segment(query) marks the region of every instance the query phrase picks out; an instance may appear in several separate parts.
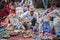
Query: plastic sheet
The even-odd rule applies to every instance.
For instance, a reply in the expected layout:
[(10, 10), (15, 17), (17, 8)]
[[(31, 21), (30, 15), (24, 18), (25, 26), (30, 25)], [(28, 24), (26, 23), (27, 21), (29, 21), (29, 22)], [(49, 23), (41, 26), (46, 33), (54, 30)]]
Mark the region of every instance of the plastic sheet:
[(1, 30), (0, 28), (0, 32), (4, 32), (5, 29), (3, 27)]
[(45, 33), (49, 33), (50, 31), (50, 26), (49, 21), (45, 21), (45, 23), (44, 21), (42, 25), (43, 29), (44, 34)]

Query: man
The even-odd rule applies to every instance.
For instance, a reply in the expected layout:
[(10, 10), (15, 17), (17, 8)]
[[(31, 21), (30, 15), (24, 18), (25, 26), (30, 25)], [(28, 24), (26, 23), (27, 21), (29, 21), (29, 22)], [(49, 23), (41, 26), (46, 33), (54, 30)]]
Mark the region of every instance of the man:
[[(32, 21), (32, 26), (34, 26), (38, 19), (38, 12), (37, 14), (34, 10), (34, 6), (30, 6), (29, 9), (30, 10), (26, 12), (19, 17), (23, 19), (26, 18), (27, 18)], [(27, 20), (26, 19), (26, 21), (27, 21)], [(35, 23), (34, 24), (34, 22), (35, 22)]]

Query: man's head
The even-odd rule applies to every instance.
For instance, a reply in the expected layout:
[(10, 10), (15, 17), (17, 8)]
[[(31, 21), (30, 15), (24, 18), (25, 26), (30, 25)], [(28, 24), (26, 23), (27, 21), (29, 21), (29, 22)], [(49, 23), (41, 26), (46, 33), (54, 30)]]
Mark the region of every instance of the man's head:
[(25, 5), (28, 5), (28, 1), (25, 1)]
[(29, 10), (32, 14), (34, 11), (34, 6), (30, 6), (29, 9)]

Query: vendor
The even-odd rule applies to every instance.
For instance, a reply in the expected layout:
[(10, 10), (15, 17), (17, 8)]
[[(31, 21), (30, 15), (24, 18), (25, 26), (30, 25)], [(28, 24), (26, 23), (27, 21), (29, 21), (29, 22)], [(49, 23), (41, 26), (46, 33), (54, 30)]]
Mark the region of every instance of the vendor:
[(29, 9), (30, 10), (26, 12), (19, 17), (23, 19), (27, 17), (30, 21), (31, 19), (32, 26), (35, 26), (36, 21), (37, 23), (38, 17), (38, 12), (37, 14), (34, 10), (34, 6), (30, 6)]

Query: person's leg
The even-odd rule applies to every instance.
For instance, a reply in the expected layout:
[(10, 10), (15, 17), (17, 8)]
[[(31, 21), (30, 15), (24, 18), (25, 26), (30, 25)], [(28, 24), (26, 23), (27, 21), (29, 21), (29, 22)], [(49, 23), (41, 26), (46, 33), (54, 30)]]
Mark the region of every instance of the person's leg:
[(48, 0), (42, 0), (45, 10), (46, 8), (47, 10)]
[(33, 18), (31, 22), (33, 27), (34, 25), (35, 27), (35, 24), (37, 20), (36, 18)]
[(36, 22), (36, 18), (33, 18), (31, 21), (31, 27), (29, 27), (33, 30)]
[(45, 9), (47, 9), (48, 5), (48, 0), (45, 0), (45, 6), (46, 4)]

